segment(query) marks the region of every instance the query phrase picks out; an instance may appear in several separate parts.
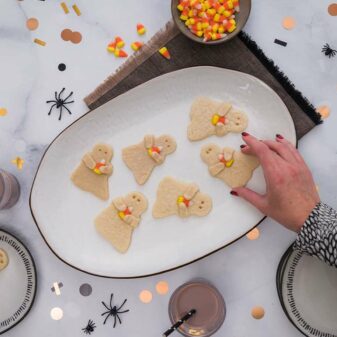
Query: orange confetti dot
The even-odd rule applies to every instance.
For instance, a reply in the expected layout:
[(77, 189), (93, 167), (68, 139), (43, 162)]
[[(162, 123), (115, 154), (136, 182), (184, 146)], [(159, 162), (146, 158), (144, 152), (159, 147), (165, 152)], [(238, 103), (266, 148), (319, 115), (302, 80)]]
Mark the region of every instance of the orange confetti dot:
[(169, 290), (169, 286), (167, 282), (165, 281), (159, 281), (156, 285), (156, 290), (158, 294), (163, 295), (167, 294)]
[(328, 8), (328, 13), (332, 16), (337, 16), (337, 3), (333, 3), (329, 5)]
[(260, 235), (259, 230), (258, 228), (255, 228), (252, 230), (248, 233), (247, 233), (246, 237), (250, 240), (256, 240), (259, 236)]
[(6, 116), (7, 114), (7, 109), (4, 108), (0, 108), (0, 116)]
[(150, 303), (152, 300), (152, 296), (153, 298), (151, 291), (147, 290), (142, 290), (139, 295), (139, 298), (141, 302), (146, 303)]
[(323, 106), (319, 106), (316, 110), (321, 116), (324, 119), (328, 118), (330, 114), (330, 107), (326, 105), (321, 105)]
[(262, 319), (264, 317), (265, 313), (264, 308), (260, 306), (256, 306), (252, 308), (251, 313), (252, 317), (256, 319)]
[(32, 31), (37, 29), (39, 25), (39, 21), (35, 18), (29, 18), (26, 22), (26, 27), (30, 30)]
[(296, 23), (295, 19), (293, 17), (287, 16), (288, 17), (284, 17), (282, 23), (283, 28), (288, 29), (286, 30), (291, 30), (295, 27)]

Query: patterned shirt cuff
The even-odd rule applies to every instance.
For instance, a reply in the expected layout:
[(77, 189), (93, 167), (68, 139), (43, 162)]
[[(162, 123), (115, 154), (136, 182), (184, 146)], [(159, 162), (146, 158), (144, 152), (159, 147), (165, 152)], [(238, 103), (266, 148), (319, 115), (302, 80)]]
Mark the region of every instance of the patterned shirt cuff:
[(302, 227), (293, 246), (294, 248), (310, 255), (315, 256), (332, 266), (337, 267), (337, 213), (333, 208), (321, 202), (320, 201), (312, 211)]

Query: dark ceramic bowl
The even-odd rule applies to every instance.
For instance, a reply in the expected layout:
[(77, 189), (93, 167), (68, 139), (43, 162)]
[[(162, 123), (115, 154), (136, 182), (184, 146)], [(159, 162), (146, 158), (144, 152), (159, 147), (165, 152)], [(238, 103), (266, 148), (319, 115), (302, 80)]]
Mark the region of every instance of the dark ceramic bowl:
[(231, 33), (227, 33), (225, 37), (218, 40), (203, 41), (203, 39), (193, 34), (186, 26), (184, 22), (180, 18), (180, 12), (177, 8), (178, 3), (179, 5), (179, 0), (171, 0), (171, 10), (173, 19), (176, 25), (181, 32), (190, 39), (199, 43), (209, 45), (215, 44), (219, 44), (230, 40), (238, 34), (242, 30), (246, 23), (250, 14), (251, 8), (251, 0), (240, 0), (240, 12), (236, 14), (236, 20), (237, 26), (235, 30)]

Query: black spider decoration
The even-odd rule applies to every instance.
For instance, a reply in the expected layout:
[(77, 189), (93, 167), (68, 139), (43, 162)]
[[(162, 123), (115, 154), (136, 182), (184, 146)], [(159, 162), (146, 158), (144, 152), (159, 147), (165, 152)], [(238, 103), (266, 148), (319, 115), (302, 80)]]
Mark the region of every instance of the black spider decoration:
[(45, 102), (48, 103), (54, 103), (51, 107), (48, 114), (49, 116), (56, 105), (56, 109), (60, 109), (59, 120), (61, 120), (63, 108), (64, 108), (69, 112), (67, 113), (71, 114), (71, 112), (66, 106), (66, 104), (69, 104), (75, 102), (73, 101), (66, 101), (72, 96), (73, 92), (69, 92), (71, 93), (64, 99), (61, 98), (62, 95), (65, 89), (64, 87), (59, 93), (55, 92), (55, 100), (50, 100)]
[(91, 320), (89, 320), (86, 327), (81, 330), (86, 334), (91, 335), (92, 331), (93, 333), (96, 327), (95, 323)]
[(119, 314), (129, 312), (129, 310), (120, 311), (124, 305), (127, 301), (127, 299), (125, 299), (121, 306), (120, 305), (117, 309), (117, 306), (112, 306), (113, 293), (112, 295), (111, 293), (110, 302), (110, 306), (107, 306), (102, 300), (102, 303), (106, 309), (108, 309), (109, 310), (101, 314), (101, 316), (107, 315), (103, 323), (104, 325), (110, 316), (113, 317), (114, 317), (114, 323), (113, 328), (115, 328), (117, 323), (117, 318), (119, 322), (119, 324), (122, 324), (122, 322), (119, 316)]
[(327, 43), (323, 46), (322, 50), (322, 54), (323, 53), (330, 58), (335, 56), (337, 52), (337, 50), (332, 49), (328, 43)]

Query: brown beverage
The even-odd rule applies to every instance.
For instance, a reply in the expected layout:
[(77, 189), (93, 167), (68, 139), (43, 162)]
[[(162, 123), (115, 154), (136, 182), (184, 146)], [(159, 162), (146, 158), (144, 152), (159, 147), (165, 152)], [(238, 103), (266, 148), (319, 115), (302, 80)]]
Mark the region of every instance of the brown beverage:
[(184, 284), (174, 291), (169, 303), (169, 315), (172, 325), (191, 310), (195, 309), (196, 313), (182, 325), (177, 330), (183, 335), (189, 337), (194, 336), (207, 337), (213, 335), (221, 326), (225, 318), (226, 310), (224, 299), (217, 289), (205, 280), (199, 279)]
[(10, 208), (15, 205), (19, 198), (20, 194), (20, 187), (18, 182), (16, 178), (11, 174), (5, 171), (0, 169), (0, 210), (2, 209), (6, 209)]

